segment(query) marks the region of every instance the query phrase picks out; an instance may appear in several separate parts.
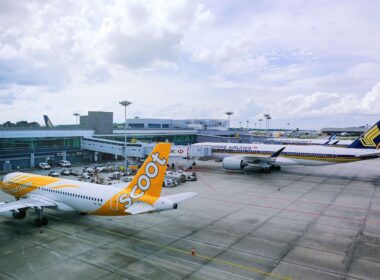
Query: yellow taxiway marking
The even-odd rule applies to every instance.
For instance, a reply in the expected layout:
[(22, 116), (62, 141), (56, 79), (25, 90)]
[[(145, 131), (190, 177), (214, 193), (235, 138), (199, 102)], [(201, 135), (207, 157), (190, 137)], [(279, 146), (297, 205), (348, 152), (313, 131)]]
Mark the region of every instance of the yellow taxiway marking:
[[(287, 276), (278, 275), (274, 273), (268, 272), (249, 266), (242, 265), (235, 263), (203, 255), (197, 254), (193, 255), (189, 251), (177, 248), (162, 244), (139, 238), (111, 231), (112, 230), (103, 229), (98, 227), (94, 227), (94, 229), (100, 231), (108, 233), (115, 235), (132, 240), (162, 248), (166, 250), (183, 254), (187, 255), (191, 255), (202, 259), (212, 261), (223, 264), (235, 267), (253, 272), (277, 279), (290, 280), (294, 279)], [(58, 217), (49, 214), (47, 215), (63, 221), (68, 220)], [(68, 221), (72, 222), (71, 220)]]

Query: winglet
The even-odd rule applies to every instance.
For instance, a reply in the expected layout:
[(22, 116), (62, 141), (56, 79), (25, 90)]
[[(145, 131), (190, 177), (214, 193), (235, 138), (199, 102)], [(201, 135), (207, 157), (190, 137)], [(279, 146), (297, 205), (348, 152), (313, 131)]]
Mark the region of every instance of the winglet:
[(277, 158), (283, 151), (286, 147), (284, 147), (280, 149), (269, 157), (273, 158)]

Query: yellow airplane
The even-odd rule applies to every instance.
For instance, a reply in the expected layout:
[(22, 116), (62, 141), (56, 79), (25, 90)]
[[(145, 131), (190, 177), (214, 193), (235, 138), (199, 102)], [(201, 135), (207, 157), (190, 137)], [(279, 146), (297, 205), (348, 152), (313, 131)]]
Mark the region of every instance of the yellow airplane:
[(50, 208), (62, 211), (68, 211), (107, 216), (130, 215), (167, 210), (177, 209), (177, 203), (181, 201), (190, 198), (198, 193), (190, 192), (161, 197), (161, 193), (171, 145), (167, 143), (159, 143), (155, 147), (129, 185), (122, 189), (111, 186), (107, 186), (58, 178), (18, 172), (11, 173), (5, 176), (0, 183), (0, 189), (6, 193), (15, 197), (16, 201), (0, 204), (0, 215), (16, 219), (21, 219), (25, 218), (28, 209), (34, 209), (38, 218), (35, 219), (35, 225), (39, 227), (48, 223), (47, 219), (43, 214), (43, 208)]

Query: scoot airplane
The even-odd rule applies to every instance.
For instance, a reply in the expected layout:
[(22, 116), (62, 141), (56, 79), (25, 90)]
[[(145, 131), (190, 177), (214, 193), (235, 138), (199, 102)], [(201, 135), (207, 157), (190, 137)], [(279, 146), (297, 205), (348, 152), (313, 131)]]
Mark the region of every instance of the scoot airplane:
[(126, 187), (122, 189), (114, 187), (50, 177), (18, 172), (7, 174), (0, 183), (0, 189), (5, 192), (14, 196), (17, 200), (13, 202), (0, 204), (0, 215), (16, 219), (21, 219), (25, 218), (28, 209), (34, 209), (36, 213), (35, 225), (39, 227), (48, 223), (47, 219), (43, 214), (43, 208), (50, 208), (62, 211), (75, 211), (86, 214), (109, 216), (130, 215), (168, 210), (177, 209), (177, 203), (197, 194), (193, 192), (190, 192), (160, 197), (165, 173), (168, 161), (171, 145), (167, 143), (159, 143), (155, 147), (134, 178)]
[(211, 150), (211, 155), (214, 159), (223, 160), (223, 168), (230, 170), (241, 170), (249, 166), (257, 166), (261, 168), (263, 172), (269, 173), (271, 169), (280, 169), (281, 166), (292, 165), (319, 166), (350, 162), (380, 157), (380, 121), (370, 129), (355, 140), (346, 148), (342, 148), (327, 146), (316, 146), (310, 145), (306, 146), (296, 145), (249, 144), (215, 143), (200, 143), (192, 145), (192, 149), (202, 148), (205, 147)]

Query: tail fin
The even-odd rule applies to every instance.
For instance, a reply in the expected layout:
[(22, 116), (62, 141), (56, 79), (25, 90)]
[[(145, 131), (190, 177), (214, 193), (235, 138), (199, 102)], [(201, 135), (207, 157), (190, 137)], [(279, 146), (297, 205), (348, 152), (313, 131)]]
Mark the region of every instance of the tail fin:
[(48, 116), (47, 115), (43, 115), (43, 116), (45, 123), (46, 127), (50, 128), (54, 126), (53, 125)]
[(332, 134), (328, 139), (329, 141), (337, 139), (336, 138), (336, 133)]
[(160, 197), (163, 185), (164, 178), (167, 167), (170, 152), (171, 148), (171, 144), (167, 143), (158, 143), (154, 148), (139, 170), (134, 178), (130, 183), (126, 189), (132, 199), (140, 201), (147, 203), (151, 205), (155, 203), (158, 198)]
[(352, 142), (348, 147), (349, 148), (370, 149), (379, 149), (380, 147), (380, 121), (377, 122), (377, 123), (359, 137)]

